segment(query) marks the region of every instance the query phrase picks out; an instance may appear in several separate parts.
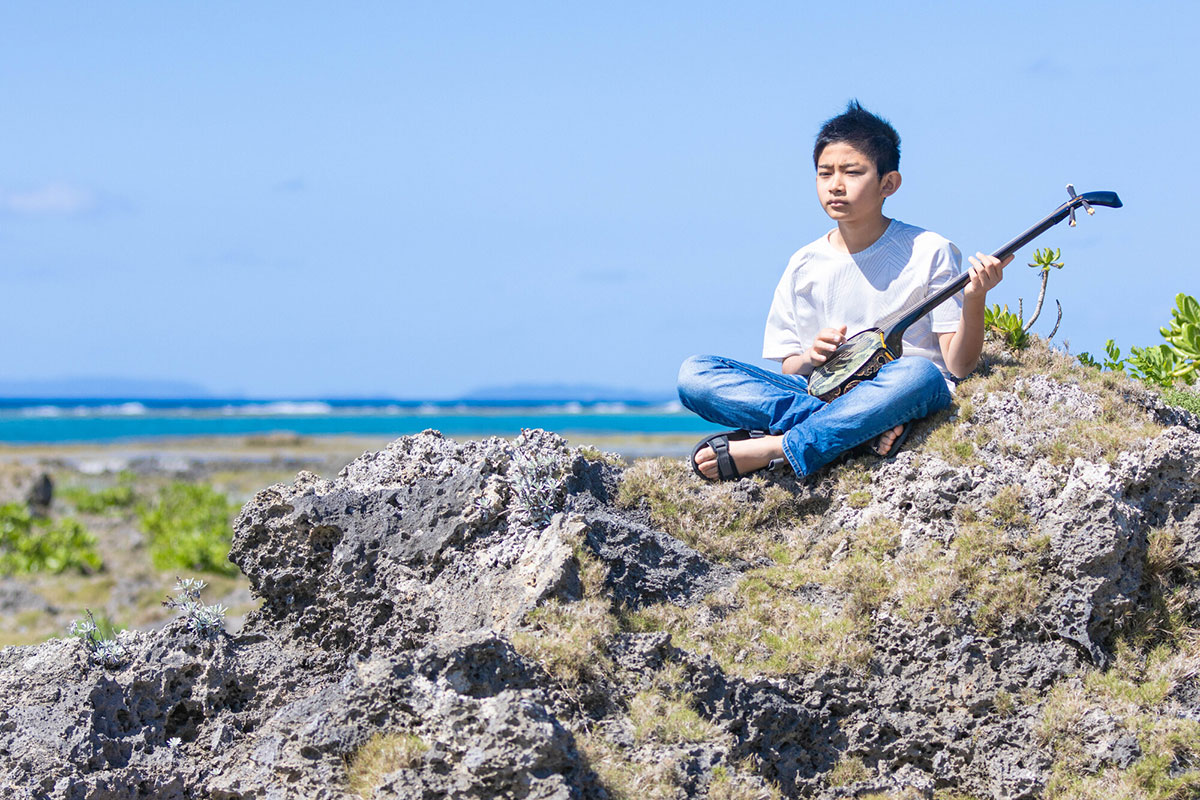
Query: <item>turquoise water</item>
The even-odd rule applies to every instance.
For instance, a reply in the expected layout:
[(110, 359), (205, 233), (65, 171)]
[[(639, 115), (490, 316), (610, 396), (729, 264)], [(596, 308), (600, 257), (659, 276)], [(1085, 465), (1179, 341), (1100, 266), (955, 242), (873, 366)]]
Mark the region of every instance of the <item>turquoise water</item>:
[(442, 408), (331, 404), (326, 402), (294, 403), (154, 406), (143, 401), (124, 401), (120, 403), (14, 405), (9, 401), (0, 406), (0, 442), (17, 444), (86, 442), (99, 443), (170, 437), (241, 435), (286, 431), (309, 436), (332, 435), (397, 436), (433, 428), (453, 437), (515, 436), (524, 428), (543, 428), (565, 434), (622, 435), (653, 434), (692, 434), (710, 430), (714, 426), (689, 413), (672, 409), (631, 409), (626, 407), (522, 409), (477, 408), (449, 410)]

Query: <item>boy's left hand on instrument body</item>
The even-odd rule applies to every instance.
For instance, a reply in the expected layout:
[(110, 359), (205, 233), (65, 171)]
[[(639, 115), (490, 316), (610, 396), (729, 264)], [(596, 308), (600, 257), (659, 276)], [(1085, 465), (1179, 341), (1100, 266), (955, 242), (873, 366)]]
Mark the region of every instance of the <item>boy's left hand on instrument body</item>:
[(969, 258), (971, 280), (964, 289), (964, 296), (984, 298), (989, 290), (995, 287), (1001, 280), (1003, 276), (1002, 270), (1013, 260), (1013, 253), (1001, 260), (993, 256), (977, 252), (975, 256)]

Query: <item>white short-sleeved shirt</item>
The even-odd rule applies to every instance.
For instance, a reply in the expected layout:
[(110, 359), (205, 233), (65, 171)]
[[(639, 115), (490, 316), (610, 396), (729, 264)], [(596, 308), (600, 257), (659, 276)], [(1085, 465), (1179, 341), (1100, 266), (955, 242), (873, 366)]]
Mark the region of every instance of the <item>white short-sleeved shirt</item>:
[[(882, 236), (872, 246), (851, 255), (832, 246), (828, 234), (794, 253), (775, 291), (764, 334), (763, 357), (779, 361), (808, 351), (821, 328), (848, 326), (847, 336), (872, 327), (923, 300), (961, 273), (961, 254), (957, 247), (940, 235), (893, 219)], [(926, 357), (936, 364), (953, 390), (954, 381), (944, 362), (936, 334), (957, 331), (961, 315), (962, 297), (960, 292), (909, 327), (903, 337), (903, 354)]]

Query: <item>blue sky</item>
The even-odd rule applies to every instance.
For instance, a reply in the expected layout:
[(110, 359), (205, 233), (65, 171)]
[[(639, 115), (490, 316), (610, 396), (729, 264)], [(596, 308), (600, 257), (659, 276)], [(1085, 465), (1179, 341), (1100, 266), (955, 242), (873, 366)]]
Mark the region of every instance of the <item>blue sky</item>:
[[(1037, 244), (1061, 247), (1067, 268), (1051, 277), (1049, 294), (1065, 306), (1059, 338), (1095, 353), (1110, 335), (1123, 345), (1155, 343), (1178, 291), (1200, 294), (1190, 252), (1196, 158), (1186, 146), (1200, 123), (1196, 102), (1198, 6), (1182, 3), (833, 4), (713, 3), (315, 4), (0, 4), (0, 290), (7, 301), (0, 319), (0, 379), (101, 375), (192, 381), (220, 394), (447, 397), (481, 386), (520, 383), (591, 383), (670, 393), (679, 361), (698, 351), (757, 361), (770, 296), (791, 252), (829, 229), (812, 187), (811, 142), (817, 126), (853, 97), (892, 120), (903, 138), (903, 188), (885, 209), (891, 216), (938, 231), (969, 251), (994, 249), (1063, 201), (1065, 184), (1118, 191), (1128, 207), (1054, 229)], [(1037, 280), (1024, 251), (991, 298), (1010, 305), (1037, 297)]]

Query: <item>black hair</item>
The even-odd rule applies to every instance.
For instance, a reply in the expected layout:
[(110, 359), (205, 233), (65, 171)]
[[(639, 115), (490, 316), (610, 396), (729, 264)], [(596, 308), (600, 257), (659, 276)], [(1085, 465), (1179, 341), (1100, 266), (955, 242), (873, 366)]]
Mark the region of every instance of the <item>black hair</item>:
[(872, 159), (880, 177), (892, 171), (898, 170), (900, 155), (900, 138), (894, 127), (886, 120), (866, 110), (854, 99), (849, 102), (844, 112), (826, 121), (818, 132), (813, 152), (814, 168), (826, 146), (838, 142), (846, 142)]

